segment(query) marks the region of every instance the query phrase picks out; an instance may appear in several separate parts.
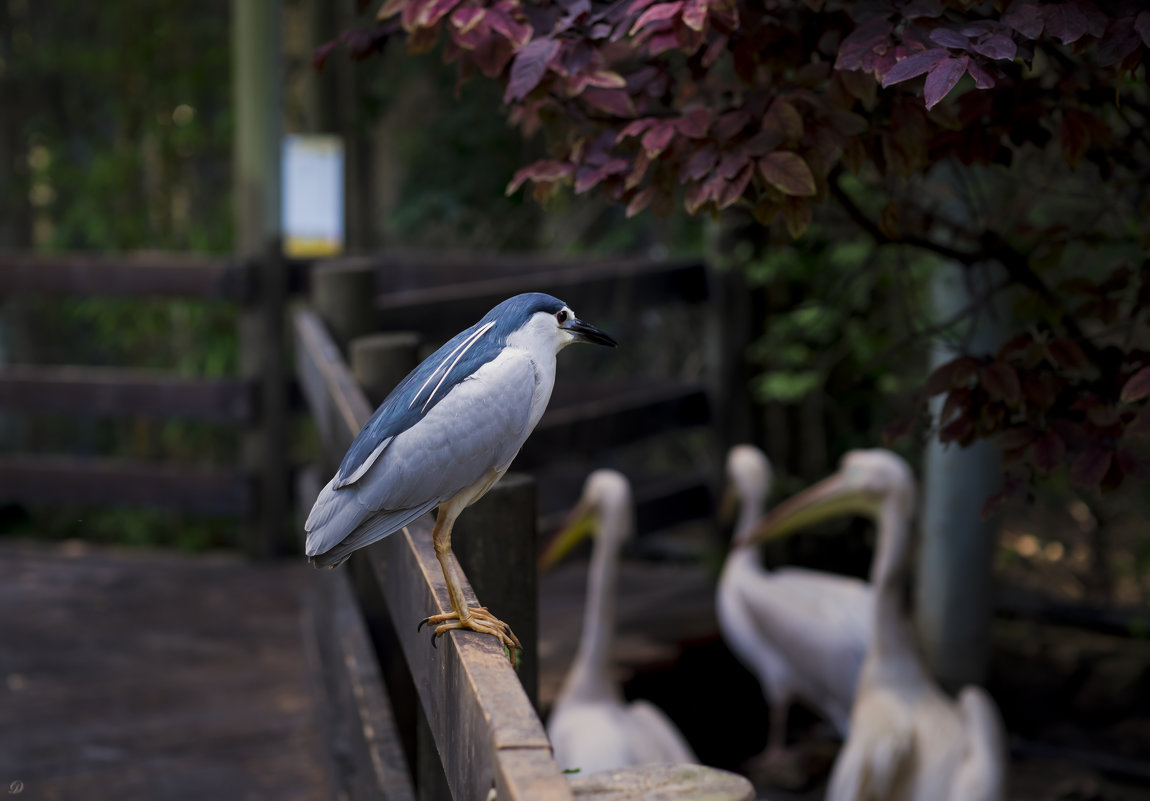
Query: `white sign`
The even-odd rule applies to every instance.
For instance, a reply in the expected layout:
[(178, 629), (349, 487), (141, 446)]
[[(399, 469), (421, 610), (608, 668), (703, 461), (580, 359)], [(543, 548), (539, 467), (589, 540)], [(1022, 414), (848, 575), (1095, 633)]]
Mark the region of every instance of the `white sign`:
[(344, 245), (344, 155), (342, 138), (335, 135), (309, 134), (292, 134), (284, 137), (283, 144), (282, 208), (285, 255), (302, 257), (339, 255)]

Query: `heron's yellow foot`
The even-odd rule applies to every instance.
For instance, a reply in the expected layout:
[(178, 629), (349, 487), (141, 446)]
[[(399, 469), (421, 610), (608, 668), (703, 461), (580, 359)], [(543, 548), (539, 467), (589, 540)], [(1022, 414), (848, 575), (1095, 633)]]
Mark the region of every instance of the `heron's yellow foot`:
[(426, 624), (435, 627), (433, 637), (437, 638), (452, 630), (466, 629), (495, 636), (509, 650), (522, 649), (521, 644), (509, 626), (489, 612), (486, 607), (469, 607), (467, 616), (462, 618), (457, 612), (453, 611), (431, 616), (421, 621), (418, 628)]

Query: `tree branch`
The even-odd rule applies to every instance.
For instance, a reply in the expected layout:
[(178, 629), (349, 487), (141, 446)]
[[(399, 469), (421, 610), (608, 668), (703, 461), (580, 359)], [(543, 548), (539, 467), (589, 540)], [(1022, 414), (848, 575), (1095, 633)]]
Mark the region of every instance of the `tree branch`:
[(828, 185), (831, 194), (851, 219), (879, 244), (904, 244), (934, 253), (969, 268), (976, 264), (991, 261), (1001, 264), (1011, 282), (1019, 285), (1038, 295), (1055, 310), (1058, 320), (1068, 335), (1079, 343), (1091, 361), (1098, 364), (1102, 353), (1086, 336), (1077, 321), (1066, 309), (1061, 300), (1031, 267), (1026, 256), (995, 232), (988, 230), (982, 233), (979, 249), (971, 251), (958, 249), (912, 233), (896, 240), (884, 233), (877, 223), (869, 218), (842, 187), (838, 179), (843, 174), (840, 167), (829, 176)]

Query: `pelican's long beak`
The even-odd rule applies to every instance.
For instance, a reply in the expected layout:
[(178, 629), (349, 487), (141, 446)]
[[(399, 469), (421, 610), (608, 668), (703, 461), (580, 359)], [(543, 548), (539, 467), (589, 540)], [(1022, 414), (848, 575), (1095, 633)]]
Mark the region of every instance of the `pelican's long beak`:
[(574, 335), (574, 341), (601, 345), (611, 347), (616, 347), (617, 343), (614, 339), (596, 327), (577, 318), (573, 317), (561, 326)]
[(537, 567), (541, 572), (549, 569), (559, 562), (586, 537), (592, 535), (596, 528), (596, 520), (592, 507), (584, 501), (580, 501), (568, 514), (563, 525), (539, 558)]
[(764, 517), (735, 544), (741, 546), (764, 542), (787, 536), (821, 521), (837, 517), (856, 515), (872, 517), (878, 513), (877, 499), (872, 495), (848, 484), (841, 473), (836, 473), (779, 505)]

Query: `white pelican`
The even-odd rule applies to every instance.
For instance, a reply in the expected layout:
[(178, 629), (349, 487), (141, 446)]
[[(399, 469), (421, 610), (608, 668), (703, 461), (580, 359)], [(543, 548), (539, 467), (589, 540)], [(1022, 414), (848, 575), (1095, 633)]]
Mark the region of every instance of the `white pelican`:
[(632, 507), (629, 483), (622, 474), (609, 470), (596, 470), (586, 480), (581, 499), (568, 517), (569, 522), (541, 560), (544, 566), (554, 563), (582, 537), (593, 532), (596, 536), (590, 565), (583, 631), (578, 650), (549, 716), (547, 730), (556, 760), (563, 770), (579, 770), (583, 775), (602, 770), (652, 763), (697, 763), (697, 758), (677, 728), (658, 708), (642, 700), (626, 703), (619, 686), (611, 679), (610, 670), (614, 634), (616, 590), (620, 547), (632, 530)]
[(861, 514), (877, 519), (878, 543), (870, 577), (875, 594), (873, 628), (851, 715), (851, 733), (833, 768), (827, 801), (999, 801), (1005, 797), (1006, 758), (1003, 726), (994, 702), (981, 688), (969, 686), (960, 691), (957, 701), (944, 694), (931, 677), (920, 654), (911, 622), (903, 612), (902, 594), (912, 548), (910, 523), (915, 505), (915, 484), (910, 469), (900, 457), (882, 449), (846, 453), (838, 472), (776, 508), (750, 537), (756, 541), (781, 536), (815, 521), (844, 514)]
[(762, 516), (771, 481), (771, 465), (761, 450), (751, 445), (737, 445), (729, 451), (726, 468), (728, 485), (724, 507), (737, 497), (740, 508), (730, 551), (723, 568), (717, 591), (717, 615), (723, 637), (736, 656), (758, 678), (771, 711), (767, 748), (757, 760), (767, 766), (778, 765), (785, 752), (787, 714), (790, 703), (797, 699), (823, 715), (845, 738), (857, 680), (864, 659), (871, 626), (872, 592), (866, 582), (853, 578), (792, 567), (769, 571), (760, 565), (757, 550), (749, 540)]

